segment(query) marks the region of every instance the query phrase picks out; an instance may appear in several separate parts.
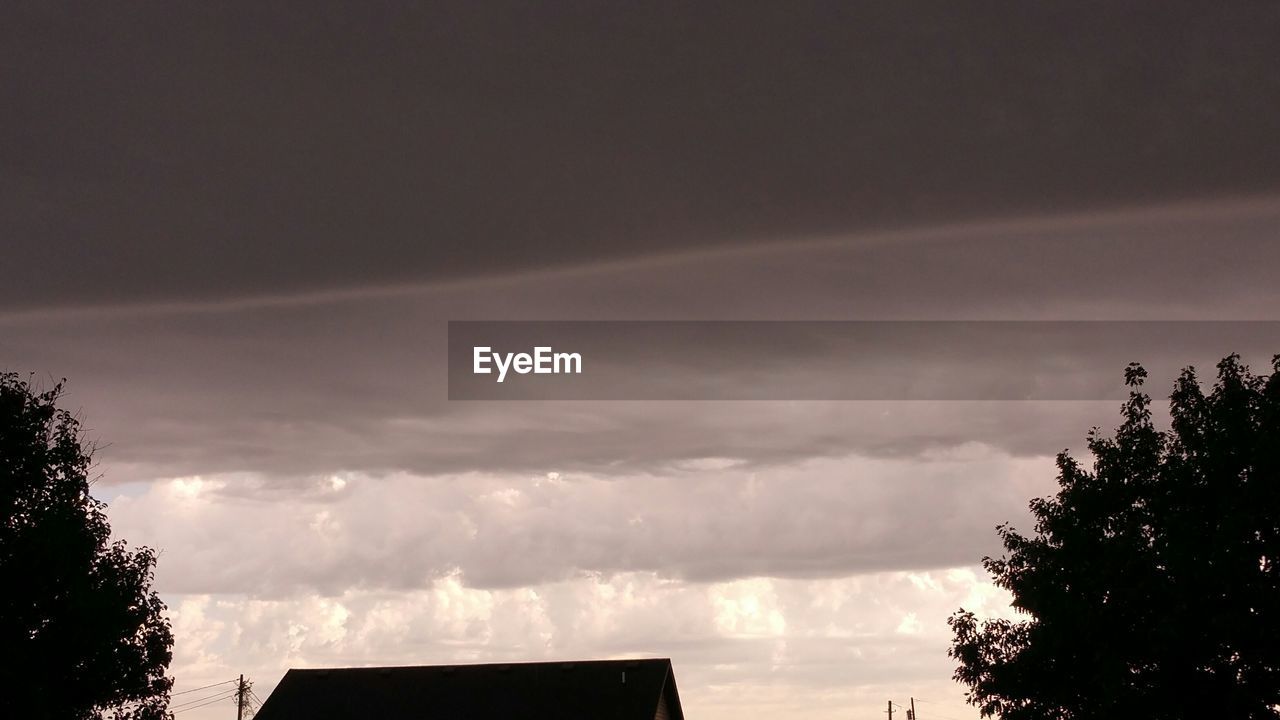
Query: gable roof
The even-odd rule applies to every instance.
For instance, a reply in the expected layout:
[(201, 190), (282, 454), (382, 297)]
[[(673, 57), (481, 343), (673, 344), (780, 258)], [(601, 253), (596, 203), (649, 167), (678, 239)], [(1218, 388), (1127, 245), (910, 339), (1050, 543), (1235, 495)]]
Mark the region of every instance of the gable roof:
[(403, 720), (547, 720), (570, 717), (597, 720), (655, 720), (660, 702), (666, 702), (667, 718), (683, 720), (670, 659), (601, 661), (289, 670), (258, 713), (255, 720)]

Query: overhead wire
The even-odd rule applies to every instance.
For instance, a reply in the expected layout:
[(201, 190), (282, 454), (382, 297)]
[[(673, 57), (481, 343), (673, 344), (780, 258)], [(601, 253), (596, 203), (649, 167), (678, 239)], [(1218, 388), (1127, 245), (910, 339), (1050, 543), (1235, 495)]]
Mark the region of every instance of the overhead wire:
[[(936, 718), (939, 720), (961, 720), (952, 716), (936, 714), (930, 711), (928, 715), (929, 718)], [(914, 698), (918, 702), (931, 705), (941, 705), (941, 703), (920, 698)]]
[[(239, 685), (235, 688), (229, 689), (223, 688), (218, 690), (213, 694), (198, 698), (183, 701), (169, 707), (170, 712), (175, 714), (203, 707), (234, 698), (239, 691)], [(184, 695), (233, 683), (238, 683), (237, 678), (215, 683), (174, 693), (170, 696)], [(259, 710), (264, 702), (246, 684), (245, 705), (253, 710), (252, 703), (256, 702)]]
[(214, 696), (210, 696), (180, 704), (179, 706), (170, 707), (170, 711), (176, 713), (215, 703), (235, 697), (237, 691), (233, 690), (224, 695)]
[(235, 678), (228, 680), (196, 688), (185, 690), (170, 694), (174, 696), (186, 694), (215, 687), (225, 684), (237, 682)]

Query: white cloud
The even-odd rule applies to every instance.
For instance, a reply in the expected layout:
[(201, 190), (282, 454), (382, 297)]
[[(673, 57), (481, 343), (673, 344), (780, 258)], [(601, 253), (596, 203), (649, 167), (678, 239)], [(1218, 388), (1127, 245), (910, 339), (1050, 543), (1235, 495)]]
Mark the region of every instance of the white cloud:
[(443, 577), (456, 575), (467, 587), (496, 588), (536, 584), (591, 573), (650, 571), (676, 579), (727, 580), (749, 576), (830, 577), (887, 569), (927, 569), (974, 561), (998, 548), (992, 527), (1001, 522), (1025, 520), (1026, 488), (1051, 491), (1054, 470), (1048, 458), (1019, 459), (991, 450), (968, 449), (961, 455), (924, 462), (856, 457), (820, 459), (773, 469), (718, 468), (658, 475), (600, 476), (558, 473), (557, 479), (477, 473), (424, 477), (400, 474), (382, 477), (348, 475), (341, 492), (313, 492), (305, 483), (291, 496), (241, 477), (172, 480), (115, 497), (108, 509), (117, 535), (165, 552), (158, 574), (163, 588), (180, 593), (245, 593), (268, 598), (311, 591), (333, 596), (351, 589), (420, 589)]
[(1023, 497), (1009, 494), (1007, 487), (1052, 487), (1050, 459), (1018, 459), (990, 449), (972, 448), (920, 461), (846, 457), (766, 470), (720, 466), (620, 478), (567, 473), (507, 476), (477, 473), (429, 477), (345, 475), (341, 492), (302, 483), (291, 502), (249, 476), (182, 479), (138, 486), (114, 499), (108, 510), (117, 534), (163, 549), (157, 582), (171, 608), (178, 644), (174, 669), (181, 690), (246, 672), (264, 693), (288, 667), (528, 660), (652, 655), (673, 657), (691, 718), (761, 717), (784, 709), (792, 716), (836, 718), (875, 711), (888, 695), (941, 698), (952, 717), (969, 717), (949, 676), (947, 616), (962, 605), (985, 614), (1007, 613), (1007, 597), (970, 564), (995, 545), (991, 526), (1022, 513)]
[[(928, 580), (922, 586), (907, 572), (886, 572), (815, 580), (750, 577), (722, 583), (670, 581), (650, 572), (593, 575), (517, 588), (484, 590), (466, 587), (457, 575), (438, 578), (425, 587), (400, 591), (348, 590), (334, 597), (305, 594), (269, 601), (242, 596), (169, 595), (178, 641), (174, 670), (181, 689), (245, 672), (265, 692), (288, 667), (538, 660), (643, 655), (672, 656), (690, 718), (766, 717), (783, 706), (794, 716), (847, 717), (878, 710), (886, 694), (946, 699), (952, 717), (974, 717), (958, 703), (958, 690), (949, 681), (947, 616), (974, 593), (993, 598), (1000, 595), (969, 568), (915, 574)], [(902, 634), (905, 618), (910, 618), (910, 633)]]

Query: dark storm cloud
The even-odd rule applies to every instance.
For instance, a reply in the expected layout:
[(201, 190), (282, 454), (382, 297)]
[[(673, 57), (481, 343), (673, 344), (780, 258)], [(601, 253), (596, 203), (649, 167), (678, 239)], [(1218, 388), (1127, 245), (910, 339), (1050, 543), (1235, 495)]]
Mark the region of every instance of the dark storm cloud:
[[(107, 474), (113, 480), (234, 471), (264, 472), (278, 485), (292, 478), (345, 470), (418, 472), (586, 470), (611, 474), (660, 469), (691, 458), (724, 457), (765, 465), (857, 453), (904, 458), (934, 448), (979, 441), (1018, 455), (1043, 455), (1078, 443), (1089, 426), (1112, 424), (1117, 403), (868, 403), (449, 403), (446, 385), (446, 321), (460, 319), (1095, 319), (1274, 320), (1280, 297), (1273, 269), (1280, 265), (1280, 205), (1257, 203), (1016, 224), (937, 230), (929, 233), (714, 253), (378, 293), (280, 300), (267, 303), (20, 313), (0, 317), (0, 364), (72, 378), (70, 403), (83, 408), (96, 436), (114, 444), (102, 458), (125, 470)], [(1204, 369), (1231, 350), (1254, 350), (1247, 360), (1263, 365), (1276, 349), (1199, 342), (1137, 348), (1132, 355), (1074, 370), (1086, 381), (1114, 382), (1131, 359), (1165, 368), (1151, 380), (1155, 395), (1167, 392), (1174, 368), (1193, 363)], [(1023, 382), (1018, 365), (993, 362), (957, 372)], [(750, 380), (728, 362), (724, 382)], [(899, 373), (912, 373), (911, 358), (904, 358)], [(846, 369), (828, 362), (834, 376)]]
[(641, 4), (526, 3), (360, 4), (83, 4), (10, 6), (0, 23), (0, 208), (7, 272), (0, 300), (8, 308), (167, 298), (220, 298), (422, 281), (738, 242), (1266, 190), (1280, 184), (1280, 73), (1280, 5), (1270, 3), (1009, 2)]

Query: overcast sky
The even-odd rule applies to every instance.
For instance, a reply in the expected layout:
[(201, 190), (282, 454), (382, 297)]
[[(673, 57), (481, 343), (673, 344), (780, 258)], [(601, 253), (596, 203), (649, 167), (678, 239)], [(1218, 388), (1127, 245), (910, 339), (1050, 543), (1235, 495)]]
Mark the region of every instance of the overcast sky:
[[(999, 615), (1007, 603), (976, 567), (1001, 521), (1025, 522), (1027, 499), (1053, 489), (1052, 455), (1119, 419), (1117, 402), (448, 402), (446, 321), (523, 319), (1280, 320), (1280, 73), (1280, 3), (1197, 3), (916, 3), (602, 6), (579, 3), (323, 4), (302, 13), (258, 6), (8, 8), (0, 25), (0, 203), (6, 275), (0, 286), (0, 367), (70, 381), (67, 401), (101, 442), (98, 492), (120, 537), (161, 548), (158, 584), (175, 622), (177, 691), (247, 674), (263, 699), (288, 667), (669, 655), (690, 718), (866, 718), (914, 694), (922, 717), (976, 718), (950, 679), (945, 618), (958, 607)], [(1235, 349), (1259, 365), (1280, 349), (1224, 347), (1195, 338), (1129, 358), (1166, 369), (1150, 389), (1165, 395), (1173, 367), (1211, 364)], [(1086, 376), (1119, 377), (1123, 366), (1084, 366)], [(997, 358), (974, 375), (1017, 376)], [(215, 705), (179, 717), (226, 717)]]

